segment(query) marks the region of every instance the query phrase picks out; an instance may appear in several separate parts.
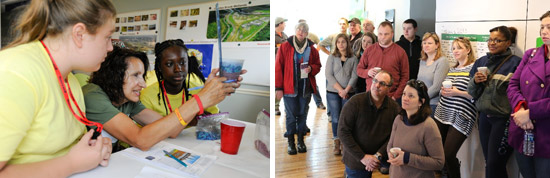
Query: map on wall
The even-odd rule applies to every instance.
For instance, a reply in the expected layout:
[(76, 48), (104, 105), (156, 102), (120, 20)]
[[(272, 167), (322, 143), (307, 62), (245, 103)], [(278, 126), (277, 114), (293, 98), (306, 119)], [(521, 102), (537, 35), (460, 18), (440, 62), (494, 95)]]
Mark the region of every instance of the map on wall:
[[(229, 1), (220, 1), (218, 5), (220, 14), (221, 26), (223, 40), (220, 47), (218, 44), (216, 16), (215, 17), (216, 2), (211, 2), (199, 3), (170, 7), (166, 10), (166, 21), (163, 26), (165, 31), (165, 40), (174, 39), (181, 39), (189, 49), (189, 55), (196, 54), (200, 61), (200, 69), (206, 78), (213, 68), (219, 67), (219, 62), (220, 56), (229, 59), (245, 59), (243, 67), (249, 71), (243, 82), (249, 84), (253, 84), (263, 86), (269, 86), (270, 80), (270, 75), (265, 72), (270, 70), (269, 62), (270, 42), (270, 7), (269, 0), (231, 0)], [(221, 47), (223, 53), (218, 52)]]
[[(224, 42), (235, 42), (258, 41), (270, 41), (269, 37), (270, 33), (269, 29), (270, 15), (270, 5), (259, 5), (257, 6), (249, 6), (247, 7), (219, 10), (220, 16), (221, 35)], [(208, 20), (207, 37), (209, 39), (217, 39), (217, 31), (216, 16), (215, 9), (209, 12)]]

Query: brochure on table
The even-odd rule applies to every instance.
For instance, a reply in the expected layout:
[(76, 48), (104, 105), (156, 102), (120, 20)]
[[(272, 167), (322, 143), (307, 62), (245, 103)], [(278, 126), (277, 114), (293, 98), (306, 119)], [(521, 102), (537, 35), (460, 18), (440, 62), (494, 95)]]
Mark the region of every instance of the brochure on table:
[[(174, 172), (180, 173), (186, 176), (199, 177), (214, 163), (217, 157), (212, 155), (207, 155), (182, 147), (163, 141), (161, 141), (154, 146), (148, 151), (142, 151), (134, 147), (123, 150), (121, 153), (147, 163), (148, 164), (165, 169), (174, 170)], [(164, 153), (165, 150), (184, 163), (186, 166), (183, 165), (173, 158), (168, 155)]]

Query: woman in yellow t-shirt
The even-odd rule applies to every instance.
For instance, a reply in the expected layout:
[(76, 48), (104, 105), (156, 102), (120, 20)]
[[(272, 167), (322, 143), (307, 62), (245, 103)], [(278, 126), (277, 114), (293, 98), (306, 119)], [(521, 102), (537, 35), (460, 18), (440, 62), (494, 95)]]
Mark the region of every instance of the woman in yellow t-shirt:
[[(180, 57), (188, 58), (186, 61), (182, 60), (179, 62), (186, 63), (181, 69), (173, 67), (173, 63), (174, 57), (180, 54), (189, 53), (183, 41), (178, 39), (179, 40), (168, 40), (158, 44), (155, 50), (156, 52), (155, 71), (158, 81), (141, 91), (140, 100), (146, 107), (155, 111), (164, 116), (172, 112), (172, 108), (178, 107), (186, 101), (194, 94), (198, 93), (201, 89), (189, 90), (204, 85), (205, 79), (199, 68), (199, 63), (196, 57), (192, 56), (187, 57), (187, 55)], [(219, 113), (219, 108), (215, 105), (205, 109), (205, 113)], [(182, 70), (184, 66), (186, 69)]]
[(101, 131), (101, 124), (90, 122), (85, 115), (83, 96), (78, 81), (70, 71), (75, 70), (90, 72), (98, 70), (107, 52), (112, 50), (110, 37), (114, 30), (116, 11), (110, 0), (49, 1), (45, 0), (32, 0), (20, 16), (14, 31), (18, 32), (14, 40), (0, 52), (0, 81), (3, 85), (0, 89), (0, 139), (3, 143), (0, 147), (0, 177), (65, 177), (95, 168), (99, 165), (107, 166), (110, 156), (111, 148), (110, 139), (98, 136), (92, 140), (93, 131), (86, 132), (85, 124), (98, 126), (98, 131)]

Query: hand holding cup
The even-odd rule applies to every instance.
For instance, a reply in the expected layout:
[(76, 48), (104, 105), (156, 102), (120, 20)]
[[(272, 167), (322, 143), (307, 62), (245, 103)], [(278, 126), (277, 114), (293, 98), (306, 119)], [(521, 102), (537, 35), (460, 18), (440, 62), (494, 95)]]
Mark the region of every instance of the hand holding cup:
[(400, 151), (401, 153), (401, 148), (397, 147), (394, 147), (390, 149), (390, 153), (392, 154), (393, 158), (397, 157), (399, 154)]

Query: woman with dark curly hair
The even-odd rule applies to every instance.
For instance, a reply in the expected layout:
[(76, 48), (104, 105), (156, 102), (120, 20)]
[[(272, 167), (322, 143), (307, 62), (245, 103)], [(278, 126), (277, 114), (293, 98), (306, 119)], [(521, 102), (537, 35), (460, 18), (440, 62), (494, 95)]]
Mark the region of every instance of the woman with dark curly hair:
[[(129, 144), (142, 150), (147, 150), (160, 141), (168, 137), (175, 138), (193, 119), (196, 115), (204, 112), (203, 108), (212, 106), (222, 101), (227, 96), (240, 86), (240, 82), (228, 83), (221, 83), (226, 79), (221, 77), (215, 76), (219, 69), (214, 69), (207, 80), (203, 89), (191, 98), (184, 104), (174, 110), (174, 112), (164, 117), (152, 110), (148, 109), (139, 101), (140, 91), (146, 87), (144, 79), (148, 65), (146, 54), (128, 49), (122, 49), (116, 48), (108, 55), (98, 71), (93, 73), (88, 84), (82, 88), (86, 104), (86, 113), (90, 120), (96, 121), (102, 123), (104, 127), (103, 135), (111, 137), (114, 141), (119, 140)], [(139, 128), (133, 121), (145, 126)], [(243, 79), (239, 77), (239, 82)]]
[[(175, 109), (180, 106), (190, 98), (193, 94), (197, 94), (200, 90), (195, 90), (189, 91), (190, 88), (204, 85), (205, 79), (199, 68), (199, 64), (197, 58), (193, 56), (188, 57), (188, 50), (183, 41), (179, 39), (175, 40), (168, 40), (161, 43), (157, 43), (155, 47), (155, 53), (156, 57), (155, 62), (155, 72), (158, 81), (155, 83), (150, 85), (141, 91), (140, 100), (147, 108), (151, 109), (164, 116), (172, 112), (174, 107)], [(215, 105), (205, 109), (205, 113), (218, 113), (219, 110)]]
[(435, 177), (434, 171), (443, 169), (444, 164), (444, 153), (439, 130), (435, 122), (431, 117), (430, 97), (428, 93), (428, 89), (425, 83), (419, 80), (412, 79), (408, 81), (402, 95), (402, 108), (401, 112), (394, 120), (390, 139), (387, 145), (387, 149), (389, 160), (387, 161), (391, 164), (390, 171), (390, 177), (398, 177), (421, 178)]

